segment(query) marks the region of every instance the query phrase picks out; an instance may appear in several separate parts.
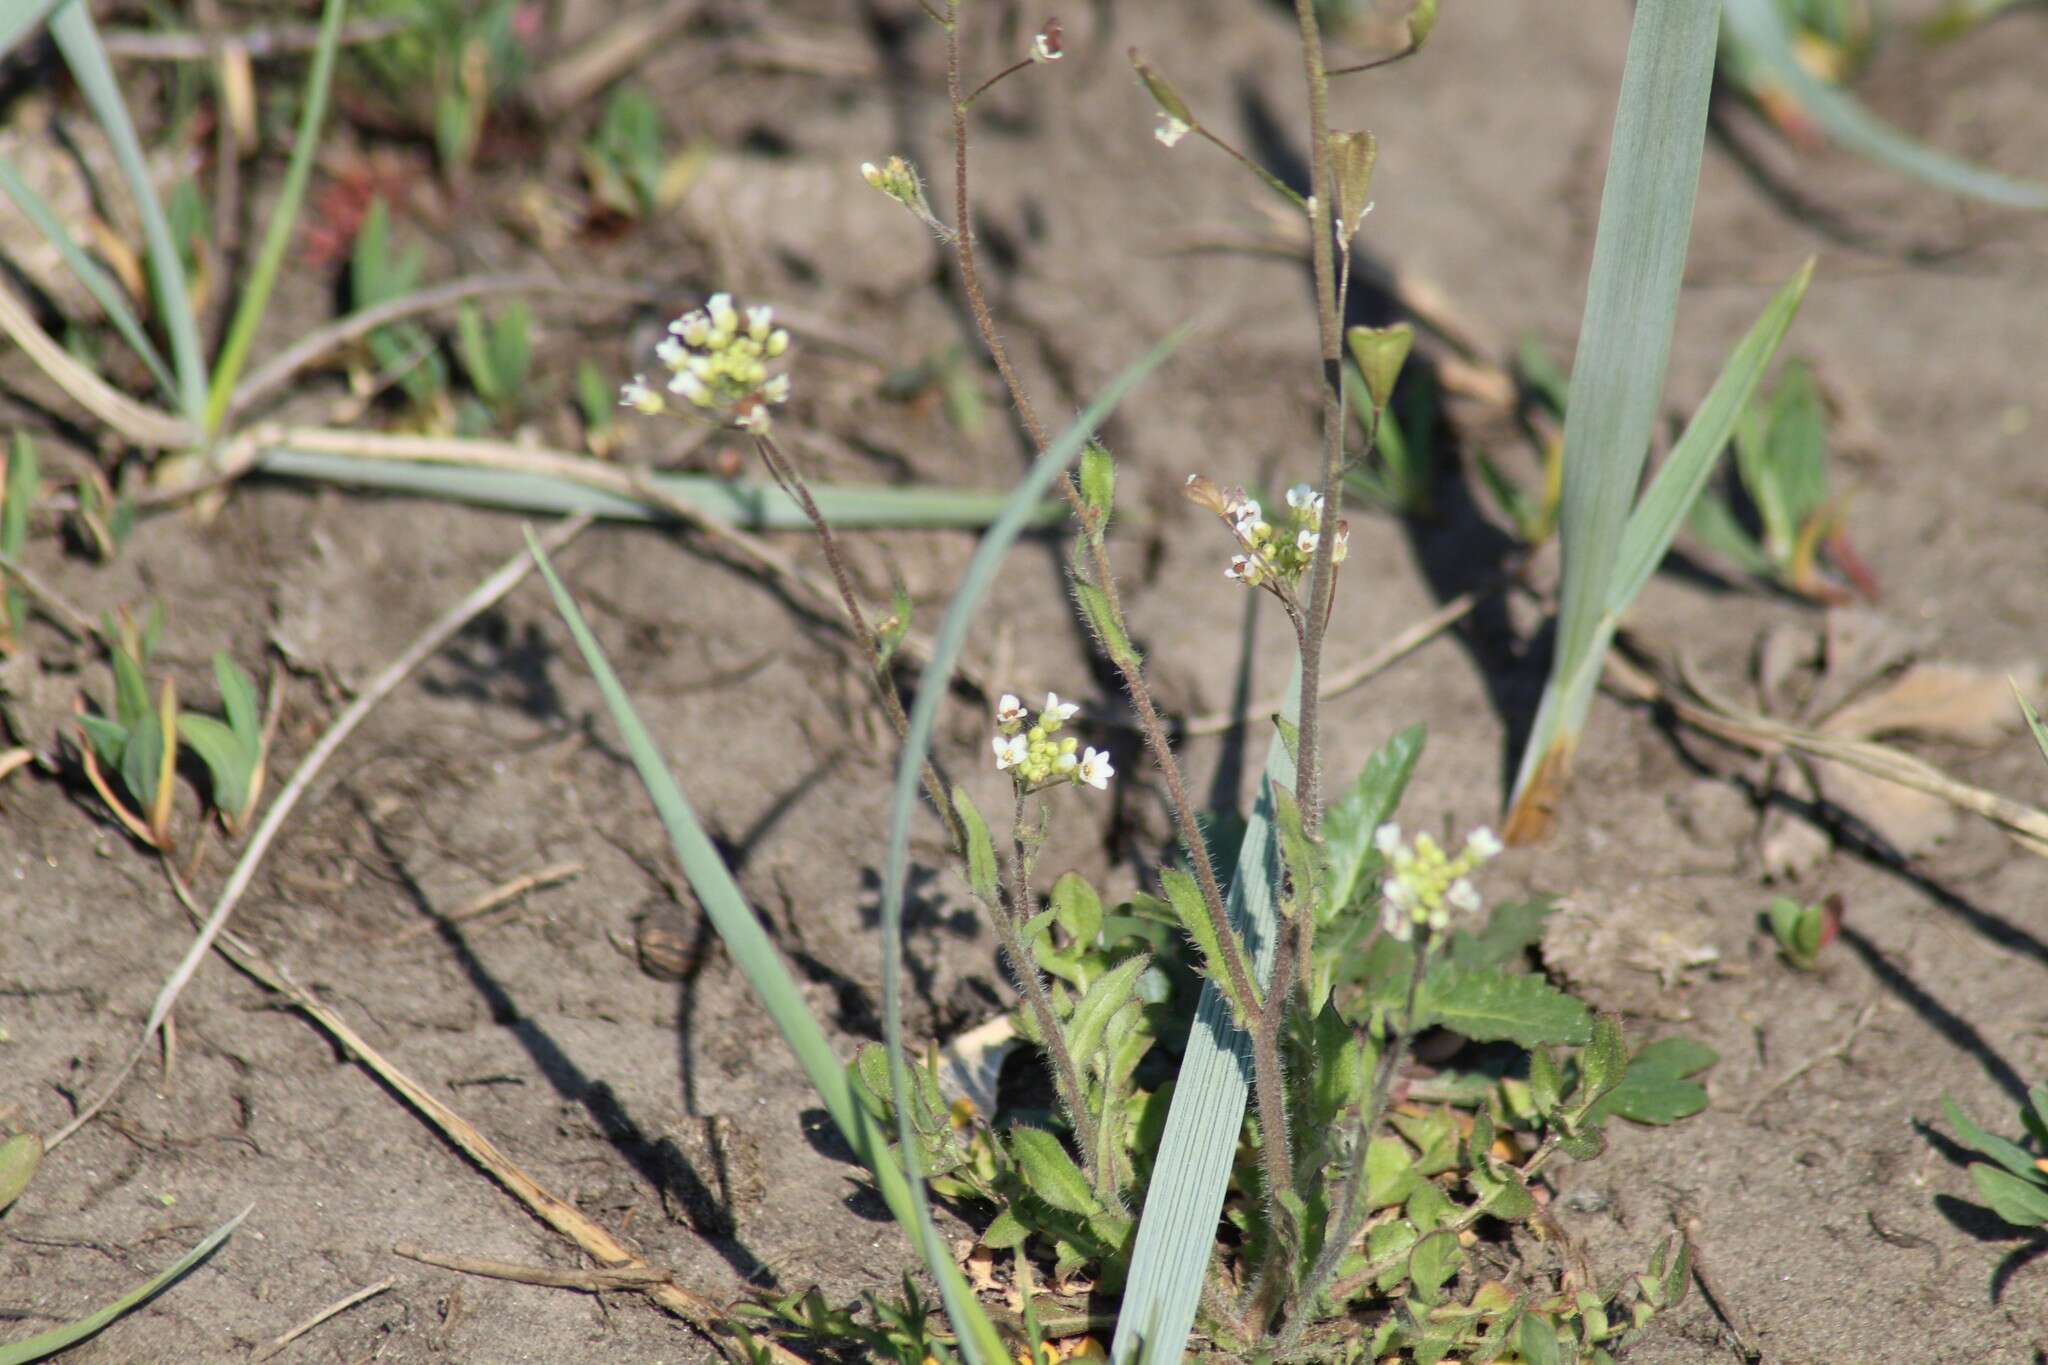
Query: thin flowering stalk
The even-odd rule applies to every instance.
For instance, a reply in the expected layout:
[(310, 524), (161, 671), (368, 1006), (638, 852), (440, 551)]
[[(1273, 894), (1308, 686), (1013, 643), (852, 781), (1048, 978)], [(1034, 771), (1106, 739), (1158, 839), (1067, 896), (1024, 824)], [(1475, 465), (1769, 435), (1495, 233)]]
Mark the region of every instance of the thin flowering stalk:
[[(958, 0), (954, 0), (953, 19), (946, 24), (948, 96), (953, 108), (955, 167), (956, 222), (950, 238), (964, 293), (981, 339), (1002, 379), (1034, 449), (1043, 452), (1050, 439), (997, 331), (979, 274), (972, 228), (968, 149), (969, 139), (958, 26)], [(1206, 844), (1196, 823), (1182, 773), (1140, 667), (1132, 659), (1110, 652), (1138, 713), (1139, 729), (1168, 788), (1169, 807), (1208, 910), (1218, 925), (1227, 923), (1224, 898)], [(1101, 590), (1119, 627), (1124, 623), (1119, 590), (1100, 535), (1088, 535), (1095, 586)], [(1232, 935), (1224, 934), (1226, 964), (1240, 993), (1252, 999), (1251, 976)], [(1085, 532), (1092, 519), (1071, 472), (1057, 486)]]
[[(899, 739), (908, 733), (908, 719), (884, 658), (879, 637), (875, 634), (855, 594), (843, 553), (827, 521), (818, 508), (801, 473), (786, 459), (770, 436), (756, 432), (754, 445), (773, 478), (799, 505), (819, 541), (843, 607), (866, 657), (877, 695)], [(934, 764), (927, 758), (921, 777), (928, 799), (941, 820), (953, 850), (964, 857), (966, 847), (964, 835)]]

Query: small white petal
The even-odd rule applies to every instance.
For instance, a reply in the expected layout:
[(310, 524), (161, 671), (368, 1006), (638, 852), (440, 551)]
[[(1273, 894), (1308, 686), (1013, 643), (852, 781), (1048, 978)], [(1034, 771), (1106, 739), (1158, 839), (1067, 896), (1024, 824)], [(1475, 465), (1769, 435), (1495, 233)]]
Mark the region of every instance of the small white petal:
[(1467, 850), (1476, 859), (1482, 861), (1490, 860), (1503, 852), (1504, 846), (1497, 836), (1487, 827), (1481, 826), (1472, 831), (1467, 837)]
[(1446, 893), (1445, 899), (1452, 906), (1469, 914), (1476, 914), (1481, 907), (1481, 899), (1476, 889), (1470, 881), (1459, 877)]
[(1306, 555), (1313, 554), (1317, 547), (1320, 538), (1317, 533), (1304, 529), (1297, 534), (1296, 547), (1299, 553)]
[(998, 736), (993, 738), (993, 746), (998, 770), (1005, 770), (1013, 766), (1024, 762), (1028, 754), (1028, 745), (1024, 736)]
[(1289, 507), (1299, 510), (1308, 507), (1316, 495), (1312, 486), (1306, 483), (1300, 483), (1290, 488), (1285, 496)]
[(1383, 904), (1380, 917), (1383, 930), (1391, 937), (1399, 941), (1405, 942), (1411, 939), (1413, 931), (1412, 919), (1405, 909), (1389, 900)]
[(1388, 859), (1394, 858), (1401, 846), (1401, 831), (1398, 823), (1388, 822), (1379, 826), (1374, 835), (1375, 847), (1382, 856)]
[(1177, 144), (1191, 129), (1189, 125), (1178, 118), (1167, 115), (1161, 115), (1160, 121), (1155, 130), (1155, 138), (1163, 145), (1170, 148)]

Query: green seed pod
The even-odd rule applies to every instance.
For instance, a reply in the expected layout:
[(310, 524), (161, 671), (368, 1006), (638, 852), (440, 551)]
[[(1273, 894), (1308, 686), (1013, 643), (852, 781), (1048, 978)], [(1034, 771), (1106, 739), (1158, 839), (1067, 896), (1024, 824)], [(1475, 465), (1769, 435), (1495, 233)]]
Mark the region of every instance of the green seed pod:
[(1357, 231), (1368, 202), (1367, 198), (1377, 153), (1376, 139), (1369, 131), (1333, 132), (1330, 136), (1330, 158), (1334, 184), (1339, 236), (1346, 241)]
[(1161, 112), (1185, 125), (1192, 127), (1196, 120), (1171, 83), (1145, 62), (1135, 47), (1129, 50), (1129, 57), (1134, 69)]
[(1384, 410), (1412, 347), (1414, 330), (1411, 324), (1403, 322), (1380, 328), (1354, 326), (1347, 331), (1347, 342), (1377, 410)]

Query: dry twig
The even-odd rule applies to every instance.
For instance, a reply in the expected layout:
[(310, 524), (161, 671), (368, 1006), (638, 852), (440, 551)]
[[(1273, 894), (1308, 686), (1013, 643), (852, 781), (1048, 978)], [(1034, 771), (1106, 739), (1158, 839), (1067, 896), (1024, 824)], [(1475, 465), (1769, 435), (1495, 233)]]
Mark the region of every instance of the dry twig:
[(250, 1358), (252, 1365), (271, 1359), (289, 1346), (291, 1342), (348, 1309), (389, 1290), (395, 1285), (395, 1278), (389, 1277), (350, 1294), (314, 1314), (255, 1351)]
[(513, 879), (480, 895), (452, 912), (409, 927), (393, 936), (391, 942), (395, 945), (478, 918), (537, 889), (557, 884), (580, 876), (585, 869), (581, 863), (565, 862), (551, 865)]

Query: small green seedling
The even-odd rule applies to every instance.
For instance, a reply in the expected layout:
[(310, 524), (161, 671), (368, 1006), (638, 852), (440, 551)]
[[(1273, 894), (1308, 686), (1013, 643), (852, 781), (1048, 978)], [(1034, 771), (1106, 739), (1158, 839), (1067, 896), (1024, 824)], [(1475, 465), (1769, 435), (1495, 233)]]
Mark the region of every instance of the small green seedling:
[(88, 467), (74, 487), (75, 504), (69, 524), (74, 540), (103, 563), (110, 563), (116, 558), (135, 526), (138, 506), (134, 493), (125, 488), (118, 492), (98, 469)]
[(457, 313), (457, 353), (469, 382), (493, 418), (505, 424), (516, 420), (524, 409), (533, 352), (533, 325), (531, 313), (524, 301), (515, 301), (487, 323), (476, 308), (465, 303)]
[[(1808, 364), (1796, 360), (1787, 364), (1773, 394), (1753, 400), (1738, 422), (1734, 436), (1735, 464), (1723, 487), (1705, 490), (1693, 507), (1689, 525), (1699, 539), (1750, 574), (1811, 600), (1831, 603), (1845, 600), (1848, 594), (1819, 568), (1823, 550), (1829, 551), (1846, 574), (1861, 579), (1862, 570), (1840, 543), (1846, 503), (1830, 494), (1828, 476), (1828, 416), (1824, 398)], [(1753, 532), (1737, 510), (1736, 491), (1756, 513), (1757, 529)]]
[(373, 0), (363, 8), (371, 15), (402, 20), (405, 26), (387, 39), (359, 48), (359, 58), (404, 111), (429, 123), (438, 161), (445, 175), (462, 176), (473, 163), (493, 108), (523, 78), (528, 62), (518, 30), (522, 5), (514, 0)]
[[(26, 547), (30, 515), (39, 486), (39, 469), (33, 442), (25, 432), (15, 432), (0, 479), (0, 554), (18, 562)], [(0, 650), (2, 656), (17, 648), (26, 619), (27, 599), (20, 587), (0, 573)]]
[(231, 836), (243, 830), (259, 799), (264, 779), (267, 739), (253, 682), (226, 654), (215, 654), (213, 664), (226, 719), (180, 710), (174, 681), (166, 677), (152, 701), (146, 670), (163, 622), (159, 609), (140, 630), (126, 618), (108, 630), (116, 692), (112, 714), (94, 714), (80, 705), (77, 718), (84, 740), (80, 753), (87, 779), (123, 827), (149, 847), (169, 851), (179, 748), (182, 743), (204, 763), (211, 781), (211, 803)]
[(1961, 1144), (1991, 1161), (1974, 1163), (1967, 1168), (1978, 1193), (1997, 1216), (2011, 1225), (2028, 1229), (2048, 1227), (2048, 1101), (2048, 1088), (2034, 1086), (2028, 1092), (2028, 1104), (2019, 1110), (2019, 1117), (2034, 1150), (1984, 1131), (1947, 1096), (1943, 1098), (1944, 1111)]
[(609, 213), (636, 220), (675, 205), (705, 165), (709, 144), (696, 141), (678, 153), (670, 150), (668, 133), (657, 106), (640, 86), (628, 84), (620, 86), (607, 102), (591, 139), (579, 150), (582, 167), (595, 204)]
[(1815, 970), (1819, 953), (1838, 937), (1843, 916), (1843, 900), (1838, 894), (1831, 894), (1819, 903), (1804, 904), (1784, 896), (1774, 899), (1765, 915), (1784, 961), (1802, 972)]
[[(353, 244), (349, 274), (352, 308), (359, 311), (404, 296), (414, 290), (423, 264), (423, 248), (415, 241), (395, 255), (391, 243), (390, 210), (381, 196), (371, 203)], [(367, 354), (378, 374), (361, 378), (361, 388), (394, 379), (417, 408), (430, 411), (445, 407), (448, 378), (446, 365), (431, 335), (416, 322), (399, 322), (376, 328), (366, 339)]]
[(618, 400), (616, 387), (593, 361), (587, 358), (579, 362), (576, 379), (576, 399), (583, 426), (585, 447), (594, 457), (607, 458), (616, 447), (618, 431)]

